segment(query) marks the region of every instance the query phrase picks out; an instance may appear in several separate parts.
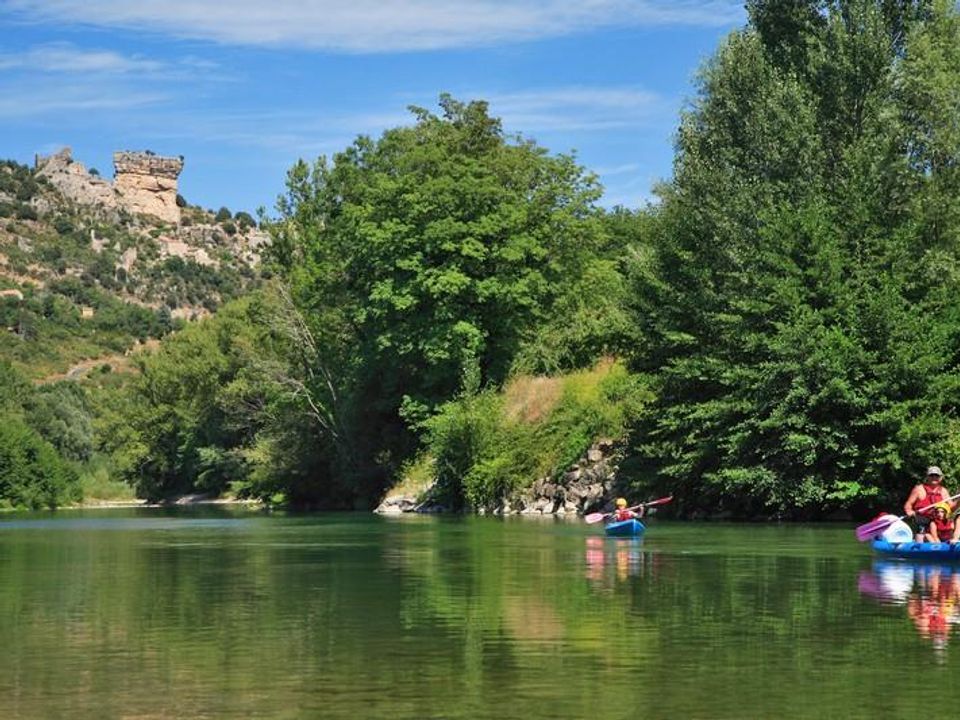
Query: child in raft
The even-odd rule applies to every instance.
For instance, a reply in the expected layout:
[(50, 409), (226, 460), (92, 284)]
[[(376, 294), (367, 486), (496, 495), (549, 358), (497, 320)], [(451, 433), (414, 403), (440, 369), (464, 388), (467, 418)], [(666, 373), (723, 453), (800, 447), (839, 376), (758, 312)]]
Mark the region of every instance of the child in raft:
[(625, 521), (631, 519), (638, 519), (642, 518), (644, 509), (642, 505), (635, 511), (627, 507), (627, 503), (626, 499), (621, 497), (616, 500), (616, 509), (614, 513), (613, 520), (615, 522)]
[(946, 502), (941, 502), (934, 505), (933, 517), (928, 526), (924, 538), (925, 542), (951, 542), (954, 538), (955, 524), (953, 520), (950, 516), (951, 510), (950, 504)]

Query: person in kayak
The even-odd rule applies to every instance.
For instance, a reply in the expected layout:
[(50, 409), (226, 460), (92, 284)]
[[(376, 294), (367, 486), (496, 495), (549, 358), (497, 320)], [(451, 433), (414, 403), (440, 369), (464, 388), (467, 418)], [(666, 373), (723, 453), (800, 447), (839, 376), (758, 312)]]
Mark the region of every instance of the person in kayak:
[(955, 523), (950, 517), (952, 509), (948, 502), (941, 502), (934, 505), (933, 517), (929, 524), (925, 539), (928, 542), (945, 542), (952, 541), (955, 530)]
[(621, 497), (616, 500), (616, 509), (613, 516), (613, 522), (620, 522), (632, 519), (638, 519), (642, 518), (644, 509), (642, 505), (638, 508), (639, 512), (628, 508), (626, 499)]
[[(934, 506), (938, 503), (947, 501), (951, 494), (943, 485), (943, 474), (939, 466), (929, 466), (927, 470), (925, 479), (913, 488), (904, 505), (904, 513), (913, 520), (916, 542), (923, 542), (932, 518), (931, 514)], [(954, 507), (950, 504), (951, 512)]]

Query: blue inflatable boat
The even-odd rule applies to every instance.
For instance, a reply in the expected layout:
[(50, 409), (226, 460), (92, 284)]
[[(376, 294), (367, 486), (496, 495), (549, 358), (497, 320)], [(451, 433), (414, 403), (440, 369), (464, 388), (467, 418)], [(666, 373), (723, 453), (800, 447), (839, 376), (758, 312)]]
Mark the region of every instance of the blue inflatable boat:
[(882, 540), (874, 540), (871, 545), (876, 552), (889, 556), (922, 560), (955, 560), (960, 561), (960, 543), (938, 542), (906, 542), (894, 543)]
[(642, 534), (645, 530), (645, 526), (639, 521), (635, 519), (611, 523), (605, 526), (605, 531), (608, 536), (627, 537), (636, 536)]

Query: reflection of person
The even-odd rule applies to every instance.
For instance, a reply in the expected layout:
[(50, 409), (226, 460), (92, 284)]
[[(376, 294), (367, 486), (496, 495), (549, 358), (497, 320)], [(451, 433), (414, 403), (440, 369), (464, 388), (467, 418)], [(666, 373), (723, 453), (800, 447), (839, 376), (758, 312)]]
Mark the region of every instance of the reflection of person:
[(914, 524), (915, 538), (917, 542), (923, 542), (927, 533), (931, 518), (929, 512), (935, 504), (942, 502), (946, 502), (951, 493), (942, 485), (943, 474), (938, 466), (930, 466), (927, 470), (925, 479), (913, 488), (904, 505), (904, 511), (906, 515), (913, 519)]
[(621, 497), (616, 500), (616, 509), (614, 513), (614, 521), (619, 522), (631, 519), (640, 519), (643, 515), (643, 506), (640, 506), (637, 511), (628, 508), (626, 499)]
[(604, 570), (605, 560), (605, 551), (603, 539), (595, 536), (591, 536), (586, 539), (586, 548), (585, 557), (587, 568), (587, 578), (594, 581), (602, 579)]
[(928, 530), (925, 536), (925, 540), (929, 542), (946, 542), (951, 540), (954, 534), (954, 523), (950, 516), (951, 509), (949, 503), (945, 502), (935, 504), (933, 512), (933, 516), (928, 526)]
[(886, 562), (875, 563), (873, 572), (862, 573), (858, 580), (858, 587), (861, 592), (883, 601), (906, 605), (906, 610), (917, 631), (924, 637), (929, 639), (938, 653), (946, 648), (949, 638), (951, 625), (960, 624), (960, 568), (944, 565), (908, 565)]
[(918, 570), (917, 576), (920, 581), (920, 594), (912, 595), (908, 602), (908, 613), (920, 634), (931, 639), (936, 649), (945, 649), (949, 636), (949, 625), (957, 619), (958, 611), (957, 601), (960, 596), (960, 572), (954, 572), (952, 568), (940, 568), (935, 566)]

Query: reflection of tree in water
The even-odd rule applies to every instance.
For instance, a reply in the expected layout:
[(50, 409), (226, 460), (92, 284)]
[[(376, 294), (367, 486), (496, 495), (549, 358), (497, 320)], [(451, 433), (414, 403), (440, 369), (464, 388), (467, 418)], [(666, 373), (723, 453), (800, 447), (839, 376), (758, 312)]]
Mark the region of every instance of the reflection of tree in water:
[(861, 574), (858, 585), (861, 593), (875, 598), (886, 604), (906, 606), (908, 615), (921, 636), (930, 639), (938, 655), (945, 651), (949, 638), (951, 625), (960, 624), (960, 566), (929, 564), (910, 564), (890, 562), (876, 562), (872, 570)]

